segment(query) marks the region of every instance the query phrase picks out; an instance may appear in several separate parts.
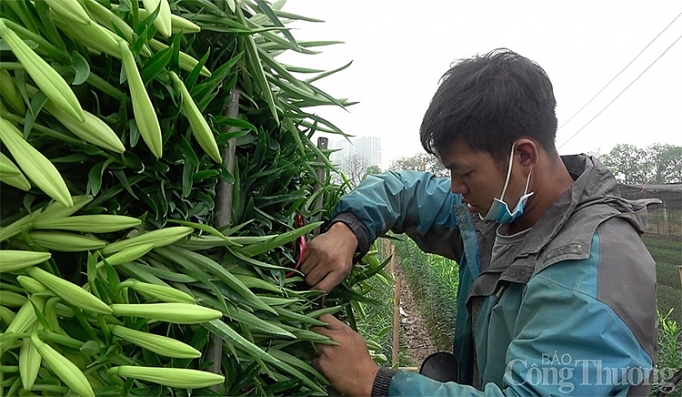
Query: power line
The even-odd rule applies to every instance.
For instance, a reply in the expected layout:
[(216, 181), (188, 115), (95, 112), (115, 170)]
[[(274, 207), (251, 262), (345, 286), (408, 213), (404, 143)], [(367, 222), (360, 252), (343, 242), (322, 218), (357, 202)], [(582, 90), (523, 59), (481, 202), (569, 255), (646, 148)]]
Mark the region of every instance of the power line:
[(598, 92), (584, 105), (576, 112), (566, 121), (556, 130), (560, 130), (591, 103), (619, 76), (636, 60), (641, 56), (644, 51), (660, 37), (682, 14), (682, 11), (652, 40), (620, 71)]
[(643, 52), (663, 34), (682, 14), (682, 11), (651, 41), (618, 73), (598, 92), (584, 105), (576, 112), (566, 121), (562, 125), (558, 127), (558, 131), (559, 130), (568, 123), (584, 109), (591, 103), (619, 76), (636, 60), (641, 56)]
[(682, 39), (682, 34), (669, 46), (643, 71), (630, 83), (612, 100), (584, 125), (557, 148), (559, 149), (570, 141), (600, 115), (614, 102), (628, 89), (645, 73), (664, 55), (681, 39)]

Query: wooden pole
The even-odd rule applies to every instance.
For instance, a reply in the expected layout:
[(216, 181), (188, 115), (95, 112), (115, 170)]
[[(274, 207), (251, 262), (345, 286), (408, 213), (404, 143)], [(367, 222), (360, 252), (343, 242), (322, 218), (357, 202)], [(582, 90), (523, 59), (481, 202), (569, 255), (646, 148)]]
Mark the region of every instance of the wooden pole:
[(395, 259), (395, 247), (391, 242), (390, 247), (390, 257), (391, 255), (390, 264), (390, 270), (392, 275), (395, 275), (396, 260)]
[(400, 300), (401, 276), (395, 276), (394, 293), (394, 300), (395, 304), (394, 308), (393, 337), (392, 366), (395, 367), (398, 365), (399, 359), (399, 352), (400, 344), (399, 346), (400, 324)]
[[(231, 224), (231, 220), (233, 199), (233, 184), (228, 183), (221, 179), (218, 184), (216, 194), (216, 209), (214, 219), (214, 227), (220, 228)], [(207, 369), (211, 372), (218, 374), (222, 373), (222, 339), (217, 335), (213, 333), (207, 352), (207, 360), (212, 363)], [(227, 170), (233, 175), (234, 171), (236, 158), (236, 138), (228, 139), (228, 146), (222, 151), (223, 163)], [(240, 92), (235, 89), (230, 92), (230, 101), (224, 112), (227, 116), (234, 119), (238, 118)], [(220, 393), (220, 384), (211, 386), (211, 390), (216, 393)], [(228, 133), (237, 129), (234, 127), (229, 127)]]
[[(327, 176), (327, 169), (324, 167), (320, 167), (315, 170), (316, 177), (318, 181), (314, 184), (313, 188), (313, 192), (319, 192), (322, 188), (322, 183), (326, 182)], [(322, 214), (316, 211), (321, 209), (324, 202), (324, 193), (321, 193), (314, 202), (312, 206), (312, 211), (317, 212), (314, 216), (314, 221), (320, 221), (322, 218)], [(319, 137), (317, 141), (317, 147), (321, 150), (326, 150), (328, 147), (328, 138), (324, 137)], [(319, 235), (320, 231), (320, 227), (316, 227), (313, 232), (314, 235)], [(317, 162), (321, 163), (322, 159), (318, 155)]]
[[(221, 178), (217, 186), (216, 199), (216, 210), (214, 220), (214, 226), (217, 228), (223, 227), (231, 223), (233, 196), (233, 184), (227, 183)], [(232, 138), (228, 141), (228, 145), (223, 151), (223, 164), (230, 173), (234, 173), (236, 150), (236, 138)], [(235, 89), (230, 94), (230, 102), (226, 110), (226, 115), (231, 118), (238, 119), (239, 102), (240, 92)], [(236, 131), (237, 127), (229, 127), (228, 132)]]
[(682, 287), (682, 265), (681, 265), (677, 267), (679, 268), (680, 281)]
[(401, 281), (400, 276), (396, 276), (396, 269), (395, 246), (391, 242), (388, 247), (391, 258), (389, 263), (390, 265), (390, 271), (394, 278), (394, 308), (393, 331), (392, 363), (392, 367), (396, 367), (398, 365), (399, 357), (399, 352), (400, 344), (399, 346), (400, 328), (400, 295)]

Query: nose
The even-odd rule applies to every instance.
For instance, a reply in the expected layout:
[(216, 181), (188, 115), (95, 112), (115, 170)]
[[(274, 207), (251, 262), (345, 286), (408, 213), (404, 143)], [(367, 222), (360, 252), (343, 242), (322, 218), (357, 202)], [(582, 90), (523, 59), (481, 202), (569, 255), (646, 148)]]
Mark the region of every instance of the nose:
[(459, 194), (465, 194), (469, 193), (469, 190), (467, 186), (458, 175), (457, 175), (453, 172), (451, 172), (451, 189), (452, 193)]

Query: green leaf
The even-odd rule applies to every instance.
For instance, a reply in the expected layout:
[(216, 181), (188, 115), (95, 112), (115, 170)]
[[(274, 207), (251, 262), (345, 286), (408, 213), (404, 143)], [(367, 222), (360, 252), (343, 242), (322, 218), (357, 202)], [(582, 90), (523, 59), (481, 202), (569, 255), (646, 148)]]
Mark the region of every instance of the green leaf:
[(94, 356), (98, 354), (100, 350), (99, 345), (96, 341), (92, 340), (88, 340), (88, 341), (84, 343), (82, 347), (78, 350), (82, 353), (87, 356)]
[[(263, 97), (263, 98), (268, 105), (275, 122), (279, 125), (279, 117), (277, 113), (277, 107), (275, 103), (273, 95), (263, 70), (262, 64), (259, 56), (259, 52), (252, 36), (245, 37), (246, 48), (248, 57), (247, 62), (249, 66), (248, 72), (254, 76), (259, 83)], [(237, 14), (240, 22), (244, 23), (244, 17), (240, 8), (237, 8)]]
[(244, 120), (232, 118), (227, 116), (215, 116), (213, 117), (217, 124), (250, 130), (254, 132), (258, 132), (256, 127), (252, 124)]
[(278, 362), (272, 364), (276, 367), (292, 375), (296, 378), (300, 380), (307, 386), (316, 391), (321, 393), (325, 393), (324, 389), (323, 389), (317, 384), (310, 379), (310, 377), (305, 375), (295, 368), (287, 363), (278, 360)]
[(293, 36), (285, 26), (284, 26), (275, 13), (270, 7), (264, 0), (255, 0), (257, 4), (260, 9), (268, 18), (275, 26), (282, 28), (281, 32), (285, 36), (296, 50), (300, 50), (300, 48)]
[[(136, 26), (134, 26), (134, 32), (137, 36), (137, 38), (133, 43), (132, 50), (134, 54), (138, 54), (142, 48), (157, 31), (153, 25), (154, 20), (157, 18), (160, 8), (158, 7), (151, 12), (148, 17), (143, 20)], [(133, 15), (136, 20), (138, 16), (137, 7), (132, 7)]]
[(302, 370), (311, 375), (317, 378), (325, 384), (327, 383), (326, 378), (316, 370), (309, 364), (297, 357), (293, 355), (278, 349), (272, 348), (268, 352), (272, 355), (281, 361), (290, 364), (295, 367)]
[(222, 84), (223, 84), (225, 79), (232, 71), (235, 66), (240, 60), (243, 55), (242, 51), (236, 55), (231, 57), (228, 61), (212, 72), (212, 75), (203, 81), (202, 83), (191, 88), (190, 92), (196, 103), (201, 102), (211, 93)]
[(190, 262), (198, 266), (202, 269), (218, 277), (236, 292), (247, 300), (253, 307), (274, 313), (273, 309), (264, 303), (247, 287), (237, 278), (218, 263), (206, 256), (190, 251), (171, 246), (155, 249), (156, 252), (173, 262), (181, 264), (181, 263)]
[(210, 54), (210, 48), (199, 61), (198, 63), (190, 73), (188, 77), (184, 81), (186, 88), (191, 91), (192, 87), (196, 84), (196, 80), (197, 80)]
[(182, 183), (182, 197), (185, 198), (189, 196), (192, 190), (193, 182), (192, 176), (194, 172), (194, 166), (188, 161), (183, 164)]
[(227, 168), (222, 163), (220, 166), (220, 176), (221, 180), (229, 184), (234, 186), (235, 182), (235, 178), (234, 174), (229, 172)]
[(318, 326), (324, 326), (329, 325), (324, 322), (300, 313), (295, 312), (281, 307), (274, 307), (274, 309), (277, 313), (279, 318), (283, 320), (298, 322), (304, 324), (308, 324)]
[(147, 266), (146, 269), (149, 273), (161, 279), (166, 280), (177, 283), (194, 283), (198, 281), (196, 278), (185, 274), (151, 266)]
[(282, 11), (276, 11), (276, 15), (279, 17), (292, 20), (300, 20), (308, 22), (319, 23), (325, 22), (323, 20), (307, 17), (296, 14), (291, 13)]
[(129, 129), (130, 133), (129, 137), (130, 147), (133, 148), (137, 145), (138, 142), (140, 137), (140, 133), (137, 124), (134, 119), (130, 119), (129, 122)]
[[(186, 0), (183, 2), (191, 3), (195, 3), (198, 8), (203, 9), (208, 14), (212, 14), (223, 19), (227, 19), (228, 15), (219, 8), (217, 6), (212, 0)], [(231, 4), (230, 9), (234, 13), (236, 9), (235, 7), (234, 0), (227, 0), (228, 4)]]
[(289, 389), (295, 390), (299, 388), (297, 386), (302, 384), (303, 382), (302, 380), (294, 378), (295, 379), (283, 380), (279, 380), (272, 384), (268, 385), (263, 388), (264, 395), (272, 396), (277, 395), (289, 395), (289, 393), (281, 394)]
[(28, 30), (34, 33), (42, 33), (40, 30), (40, 25), (41, 24), (37, 23), (38, 19), (34, 17), (31, 9), (34, 5), (27, 1), (3, 1), (3, 6), (7, 6), (11, 8), (19, 17), (24, 25), (28, 28)]
[(161, 73), (165, 68), (171, 60), (173, 56), (173, 48), (169, 47), (155, 54), (150, 58), (149, 58), (140, 72), (142, 78), (145, 83), (148, 83)]
[(141, 173), (145, 171), (145, 166), (141, 159), (133, 152), (128, 151), (122, 154), (121, 157), (124, 165), (132, 171), (137, 173)]
[(90, 74), (90, 67), (88, 61), (81, 55), (78, 52), (74, 51), (71, 53), (73, 61), (72, 68), (74, 69), (75, 73), (73, 85), (79, 85), (85, 82), (89, 78)]
[(102, 185), (102, 180), (104, 172), (107, 166), (113, 162), (113, 159), (108, 159), (107, 161), (101, 162), (97, 164), (91, 168), (88, 174), (88, 182), (86, 188), (86, 194), (98, 195)]
[(212, 169), (208, 169), (210, 170), (205, 170), (194, 173), (192, 177), (194, 183), (198, 183), (203, 181), (207, 179), (218, 177), (221, 174), (220, 171)]
[(323, 222), (315, 222), (317, 223), (312, 223), (288, 232), (278, 235), (266, 240), (262, 243), (249, 245), (243, 248), (235, 249), (245, 256), (252, 257), (284, 245), (310, 232), (319, 226), (323, 224)]
[(327, 299), (342, 299), (350, 301), (352, 300), (377, 306), (383, 304), (376, 300), (369, 298), (343, 285), (339, 285), (329, 293)]
[(200, 163), (198, 157), (192, 148), (191, 144), (185, 136), (181, 136), (179, 142), (175, 147), (182, 153), (185, 162), (189, 162), (192, 166), (196, 166)]
[(293, 339), (297, 338), (290, 332), (285, 330), (277, 325), (280, 325), (279, 321), (266, 321), (250, 313), (237, 309), (228, 309), (227, 316), (237, 323), (244, 324), (248, 326), (252, 332), (257, 332)]
[(209, 225), (196, 223), (187, 221), (177, 220), (173, 219), (168, 221), (171, 223), (180, 224), (180, 225), (192, 227), (201, 230), (221, 239), (223, 245), (240, 246), (232, 242), (230, 238), (221, 233), (220, 231), (213, 227)]
[(38, 306), (32, 299), (27, 300), (30, 302), (33, 307), (34, 311), (35, 314), (40, 324), (43, 328), (49, 332), (53, 332), (47, 320)]
[(182, 35), (178, 34), (173, 37), (172, 43), (169, 48), (172, 50), (171, 54), (170, 64), (171, 70), (176, 71), (176, 72), (180, 70), (179, 56), (181, 49), (181, 43)]
[(391, 258), (387, 258), (378, 266), (371, 267), (361, 273), (358, 274), (352, 278), (350, 285), (354, 285), (359, 282), (366, 280), (372, 277), (382, 271), (389, 263)]
[(123, 270), (125, 274), (129, 275), (141, 281), (153, 284), (165, 286), (169, 286), (168, 284), (159, 278), (150, 271), (150, 267), (147, 265), (142, 265), (138, 263), (127, 263), (129, 264), (118, 265), (117, 268)]
[(50, 9), (46, 1), (36, 1), (34, 4), (40, 19), (40, 24), (45, 31), (46, 35), (44, 37), (48, 38), (54, 44), (61, 49), (66, 49), (66, 46), (55, 26), (52, 18), (50, 15)]
[(113, 173), (121, 183), (121, 184), (130, 195), (136, 199), (139, 200), (139, 199), (132, 189), (132, 185), (127, 178), (124, 172), (120, 170), (111, 171), (113, 172)]
[(23, 135), (24, 139), (28, 140), (28, 138), (34, 123), (38, 115), (42, 109), (44, 104), (46, 103), (48, 99), (46, 95), (42, 91), (38, 91), (33, 97), (30, 102), (29, 108), (25, 116)]
[(326, 71), (319, 69), (314, 69), (302, 67), (295, 66), (284, 64), (280, 64), (287, 70), (292, 73), (322, 73)]
[(275, 364), (280, 363), (279, 361), (256, 345), (246, 339), (221, 320), (214, 320), (210, 322), (202, 324), (205, 328), (221, 337), (224, 341), (224, 342), (249, 354), (255, 358), (259, 358), (267, 362)]

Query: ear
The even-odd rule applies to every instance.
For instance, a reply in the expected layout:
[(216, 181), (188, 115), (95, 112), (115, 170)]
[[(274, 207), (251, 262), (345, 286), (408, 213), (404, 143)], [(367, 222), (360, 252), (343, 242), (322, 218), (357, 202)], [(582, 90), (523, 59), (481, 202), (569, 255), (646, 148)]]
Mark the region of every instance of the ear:
[(514, 155), (518, 160), (521, 167), (530, 170), (538, 163), (539, 152), (537, 144), (533, 140), (525, 138), (521, 138), (515, 142), (515, 151)]

